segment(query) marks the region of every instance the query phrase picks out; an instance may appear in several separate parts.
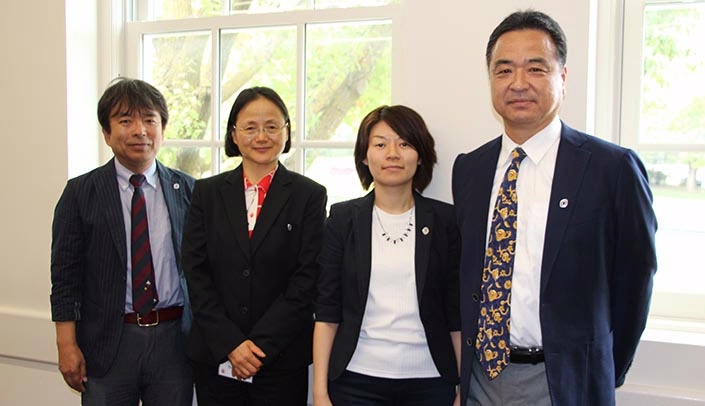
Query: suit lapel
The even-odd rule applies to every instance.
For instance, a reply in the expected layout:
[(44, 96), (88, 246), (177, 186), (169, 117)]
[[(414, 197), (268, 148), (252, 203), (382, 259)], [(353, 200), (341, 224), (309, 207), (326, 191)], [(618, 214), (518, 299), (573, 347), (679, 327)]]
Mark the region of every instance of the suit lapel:
[(107, 225), (119, 256), (122, 264), (127, 264), (126, 232), (120, 197), (114, 158), (99, 169), (95, 178), (94, 183), (100, 202), (98, 210), (103, 209)]
[(577, 202), (577, 194), (584, 177), (586, 168), (591, 155), (589, 151), (580, 147), (588, 140), (576, 131), (562, 123), (561, 138), (557, 155), (554, 176), (549, 204), (542, 263), (541, 286), (541, 291), (543, 291), (548, 281), (568, 224), (573, 215)]
[[(466, 184), (464, 191), (464, 201), (456, 202), (456, 207), (465, 209), (462, 215), (463, 223), (458, 225), (464, 230), (464, 235), (468, 236), (465, 247), (473, 247), (468, 255), (469, 269), (478, 269), (482, 272), (485, 255), (485, 246), (487, 239), (487, 226), (490, 204), (494, 204), (497, 196), (492, 196), (492, 189), (501, 147), (501, 137), (497, 137), (475, 161), (473, 165), (464, 174), (465, 178), (460, 180)], [(473, 244), (472, 241), (482, 241), (482, 244)]]
[(242, 166), (239, 166), (226, 177), (225, 182), (220, 185), (220, 194), (223, 201), (223, 207), (225, 207), (226, 216), (232, 229), (235, 238), (241, 249), (247, 255), (251, 255), (250, 242), (248, 234), (248, 225), (247, 223), (244, 190), (244, 186), (242, 174)]
[(187, 209), (185, 199), (183, 199), (183, 187), (187, 186), (180, 183), (180, 178), (174, 172), (167, 168), (157, 161), (157, 171), (159, 178), (161, 187), (168, 213), (171, 227), (171, 236), (177, 263), (180, 263), (180, 248), (181, 234), (184, 226), (185, 214)]
[(421, 299), (425, 284), (427, 274), (430, 255), (431, 243), (434, 233), (441, 232), (434, 229), (434, 222), (433, 211), (431, 207), (421, 195), (414, 193), (416, 206), (415, 221), (416, 228), (415, 235), (416, 242), (415, 251), (415, 267), (416, 285), (418, 302), (421, 303)]
[(360, 267), (357, 271), (358, 286), (361, 303), (366, 303), (369, 287), (371, 275), (371, 247), (372, 213), (374, 201), (374, 190), (362, 198), (355, 202), (352, 215), (352, 223), (356, 244), (355, 248)]
[(281, 163), (275, 174), (263, 204), (263, 206), (257, 219), (251, 241), (252, 253), (256, 251), (267, 235), (289, 199), (291, 194), (291, 187), (292, 181), (290, 173)]

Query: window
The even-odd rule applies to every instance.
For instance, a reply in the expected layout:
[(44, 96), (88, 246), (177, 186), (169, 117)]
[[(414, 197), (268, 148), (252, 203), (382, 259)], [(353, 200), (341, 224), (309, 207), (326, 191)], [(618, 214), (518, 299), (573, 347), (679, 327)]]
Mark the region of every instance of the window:
[(705, 273), (699, 255), (705, 245), (705, 93), (705, 1), (625, 0), (621, 113), (621, 143), (638, 151), (647, 169), (654, 195), (654, 206), (659, 224), (657, 235), (657, 251), (659, 267), (655, 280), (655, 292), (652, 303), (651, 317), (705, 321)]
[(226, 158), (223, 146), (228, 116), (234, 99), (241, 90), (253, 86), (270, 86), (281, 95), (290, 111), (292, 148), (282, 159), (285, 166), (317, 180), (328, 188), (329, 204), (363, 194), (355, 169), (352, 151), (359, 121), (373, 108), (391, 101), (392, 0), (337, 1), (333, 0), (257, 0), (250, 1), (194, 0), (137, 0), (133, 8), (134, 20), (127, 23), (127, 65), (130, 75), (143, 78), (156, 86), (164, 93), (169, 105), (170, 117), (165, 143), (158, 157), (165, 164), (184, 170), (199, 179), (231, 169), (239, 164), (239, 158)]

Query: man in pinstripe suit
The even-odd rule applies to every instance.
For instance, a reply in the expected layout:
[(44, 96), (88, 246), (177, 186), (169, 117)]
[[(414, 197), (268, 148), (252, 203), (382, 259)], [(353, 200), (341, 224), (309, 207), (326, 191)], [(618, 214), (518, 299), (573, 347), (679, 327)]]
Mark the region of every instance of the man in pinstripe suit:
[[(169, 113), (163, 95), (147, 82), (120, 77), (107, 88), (98, 104), (98, 116), (105, 141), (115, 155), (106, 165), (68, 181), (54, 213), (51, 265), (52, 290), (51, 294), (52, 318), (56, 323), (59, 368), (68, 386), (82, 393), (83, 405), (138, 405), (140, 399), (144, 405), (191, 405), (193, 389), (191, 369), (182, 347), (184, 333), (190, 326), (190, 313), (185, 281), (180, 264), (182, 230), (194, 180), (184, 173), (167, 168), (155, 159), (163, 140)], [(146, 208), (156, 295), (154, 309), (141, 316), (133, 307), (131, 245), (131, 210), (134, 188), (130, 180), (135, 174), (145, 179), (141, 186)]]

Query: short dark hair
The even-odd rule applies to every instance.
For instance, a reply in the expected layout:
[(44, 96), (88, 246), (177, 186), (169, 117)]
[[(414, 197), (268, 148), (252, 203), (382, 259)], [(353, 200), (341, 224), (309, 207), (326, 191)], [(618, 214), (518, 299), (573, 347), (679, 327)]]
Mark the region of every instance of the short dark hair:
[(432, 181), (433, 168), (437, 161), (434, 140), (421, 116), (411, 108), (401, 105), (389, 106), (385, 105), (372, 110), (362, 121), (359, 128), (354, 149), (354, 160), (359, 179), (364, 189), (368, 190), (374, 180), (368, 166), (362, 162), (366, 159), (372, 128), (380, 122), (384, 122), (405, 141), (412, 145), (417, 152), (420, 163), (413, 178), (413, 188), (419, 192), (423, 191)]
[(565, 34), (558, 23), (548, 15), (542, 12), (529, 9), (515, 12), (506, 17), (494, 30), (491, 34), (488, 41), (486, 51), (486, 62), (489, 70), (493, 49), (500, 36), (508, 32), (524, 30), (539, 30), (545, 32), (551, 37), (556, 49), (556, 56), (561, 66), (565, 66), (567, 59), (567, 42)]
[(232, 157), (241, 155), (239, 148), (232, 138), (232, 133), (240, 111), (248, 104), (253, 101), (260, 98), (264, 98), (276, 105), (284, 117), (286, 126), (289, 132), (283, 153), (287, 153), (291, 147), (290, 119), (287, 107), (277, 92), (270, 88), (266, 87), (253, 87), (241, 91), (235, 100), (231, 109), (226, 128), (225, 143), (225, 152), (227, 156)]
[(98, 102), (97, 113), (99, 122), (103, 130), (110, 135), (110, 119), (112, 115), (130, 114), (134, 111), (144, 112), (154, 110), (158, 112), (161, 118), (162, 129), (165, 128), (169, 117), (167, 105), (166, 101), (162, 93), (156, 88), (150, 84), (142, 80), (123, 77), (118, 77), (111, 81)]

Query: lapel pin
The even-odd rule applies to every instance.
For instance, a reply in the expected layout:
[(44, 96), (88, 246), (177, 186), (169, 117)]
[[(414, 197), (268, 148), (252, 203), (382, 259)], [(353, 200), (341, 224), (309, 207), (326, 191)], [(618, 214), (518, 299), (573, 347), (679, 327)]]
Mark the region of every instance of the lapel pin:
[(288, 223), (287, 226), (286, 225), (288, 231), (291, 231), (292, 229), (292, 225)]
[(173, 185), (173, 189), (176, 190), (180, 189), (180, 184), (178, 183), (174, 183)]
[(568, 199), (566, 198), (564, 198), (559, 201), (559, 207), (563, 209), (567, 207), (569, 203)]
[(424, 235), (428, 235), (430, 231), (428, 227), (423, 227), (422, 230), (422, 234)]

